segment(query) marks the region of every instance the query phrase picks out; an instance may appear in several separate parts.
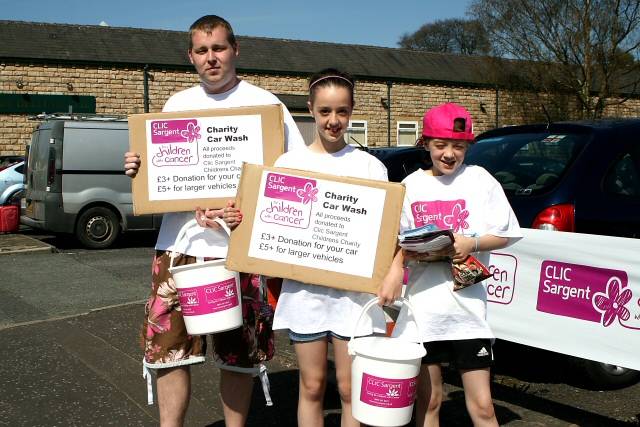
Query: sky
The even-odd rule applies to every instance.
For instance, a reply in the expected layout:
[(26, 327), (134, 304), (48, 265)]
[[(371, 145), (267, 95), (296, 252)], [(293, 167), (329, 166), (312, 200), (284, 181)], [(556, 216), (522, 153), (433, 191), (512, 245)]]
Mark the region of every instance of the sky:
[(89, 25), (97, 25), (103, 22), (114, 27), (127, 27), (186, 31), (193, 21), (203, 15), (214, 14), (221, 16), (230, 22), (236, 35), (317, 41), (390, 47), (395, 47), (403, 34), (415, 32), (422, 24), (448, 18), (463, 18), (471, 0), (394, 0), (388, 1), (368, 0), (336, 0), (322, 2), (303, 0), (249, 0), (225, 1), (183, 0), (64, 0), (60, 1), (44, 0), (0, 0), (0, 20), (10, 20)]

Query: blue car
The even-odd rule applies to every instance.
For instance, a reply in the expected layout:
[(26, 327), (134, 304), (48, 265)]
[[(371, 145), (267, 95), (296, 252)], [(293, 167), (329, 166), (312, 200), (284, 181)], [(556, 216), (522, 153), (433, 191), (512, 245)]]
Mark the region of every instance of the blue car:
[[(496, 129), (481, 134), (466, 156), (466, 163), (483, 166), (500, 182), (522, 227), (632, 238), (640, 238), (640, 119), (625, 119), (584, 122), (571, 122), (516, 126)], [(615, 388), (635, 382), (640, 378), (640, 372), (601, 363), (583, 360), (579, 361), (590, 380), (604, 388)]]
[(0, 166), (0, 205), (13, 204), (19, 204), (24, 190), (24, 160), (16, 163), (10, 164), (7, 166)]
[(400, 182), (408, 175), (420, 168), (425, 169), (430, 167), (431, 163), (428, 153), (423, 147), (413, 147), (407, 146), (405, 147), (389, 147), (367, 148), (365, 150), (377, 158), (386, 166), (388, 174), (389, 181), (394, 182)]
[(522, 227), (634, 238), (640, 238), (640, 144), (638, 140), (640, 129), (640, 119), (587, 122), (554, 123), (547, 125), (529, 125), (500, 128), (481, 134), (467, 155), (467, 163), (482, 165), (500, 182), (517, 216)]

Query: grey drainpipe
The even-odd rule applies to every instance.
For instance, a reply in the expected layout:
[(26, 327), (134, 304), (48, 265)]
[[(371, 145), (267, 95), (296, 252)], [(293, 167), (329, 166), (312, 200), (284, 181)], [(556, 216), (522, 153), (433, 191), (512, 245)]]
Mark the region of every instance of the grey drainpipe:
[(143, 92), (144, 102), (144, 112), (147, 113), (149, 112), (149, 87), (148, 83), (149, 77), (149, 65), (147, 64), (146, 63), (143, 69), (143, 88), (144, 94)]
[(495, 126), (496, 128), (499, 127), (499, 91), (498, 87), (496, 87), (495, 92)]
[(386, 82), (387, 88), (387, 117), (388, 143), (388, 147), (392, 146), (391, 145), (391, 90), (392, 84), (391, 80)]

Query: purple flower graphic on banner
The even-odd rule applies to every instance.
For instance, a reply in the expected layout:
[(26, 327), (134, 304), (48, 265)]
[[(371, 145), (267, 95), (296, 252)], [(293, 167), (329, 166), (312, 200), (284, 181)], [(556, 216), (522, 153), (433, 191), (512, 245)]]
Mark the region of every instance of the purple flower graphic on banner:
[(468, 210), (462, 208), (462, 206), (458, 203), (456, 203), (453, 208), (451, 215), (445, 216), (443, 220), (446, 225), (450, 226), (454, 233), (470, 227), (466, 219), (468, 218), (469, 214)]
[(593, 304), (596, 309), (603, 313), (602, 320), (602, 324), (606, 327), (612, 324), (617, 317), (621, 320), (628, 320), (630, 317), (630, 311), (624, 306), (632, 299), (632, 292), (628, 288), (621, 291), (622, 284), (619, 278), (614, 276), (610, 278), (607, 284), (606, 293), (600, 292), (595, 293), (593, 297)]
[(310, 183), (306, 183), (303, 189), (297, 189), (296, 193), (303, 203), (303, 204), (307, 204), (311, 202), (317, 202), (317, 197), (318, 189)]
[(189, 143), (199, 140), (201, 136), (199, 132), (200, 132), (200, 126), (198, 126), (193, 123), (188, 123), (187, 125), (187, 129), (181, 131), (181, 136), (187, 139)]

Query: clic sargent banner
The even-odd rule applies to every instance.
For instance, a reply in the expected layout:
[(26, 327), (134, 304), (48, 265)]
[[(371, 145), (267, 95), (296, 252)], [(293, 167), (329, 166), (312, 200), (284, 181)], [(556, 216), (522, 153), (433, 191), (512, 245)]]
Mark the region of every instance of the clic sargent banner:
[(483, 282), (487, 290), (489, 323), (498, 338), (578, 357), (640, 370), (640, 358), (637, 353), (640, 340), (640, 266), (638, 259), (640, 240), (585, 234), (523, 229), (524, 238), (512, 246), (492, 253), (488, 267), (492, 276)]

